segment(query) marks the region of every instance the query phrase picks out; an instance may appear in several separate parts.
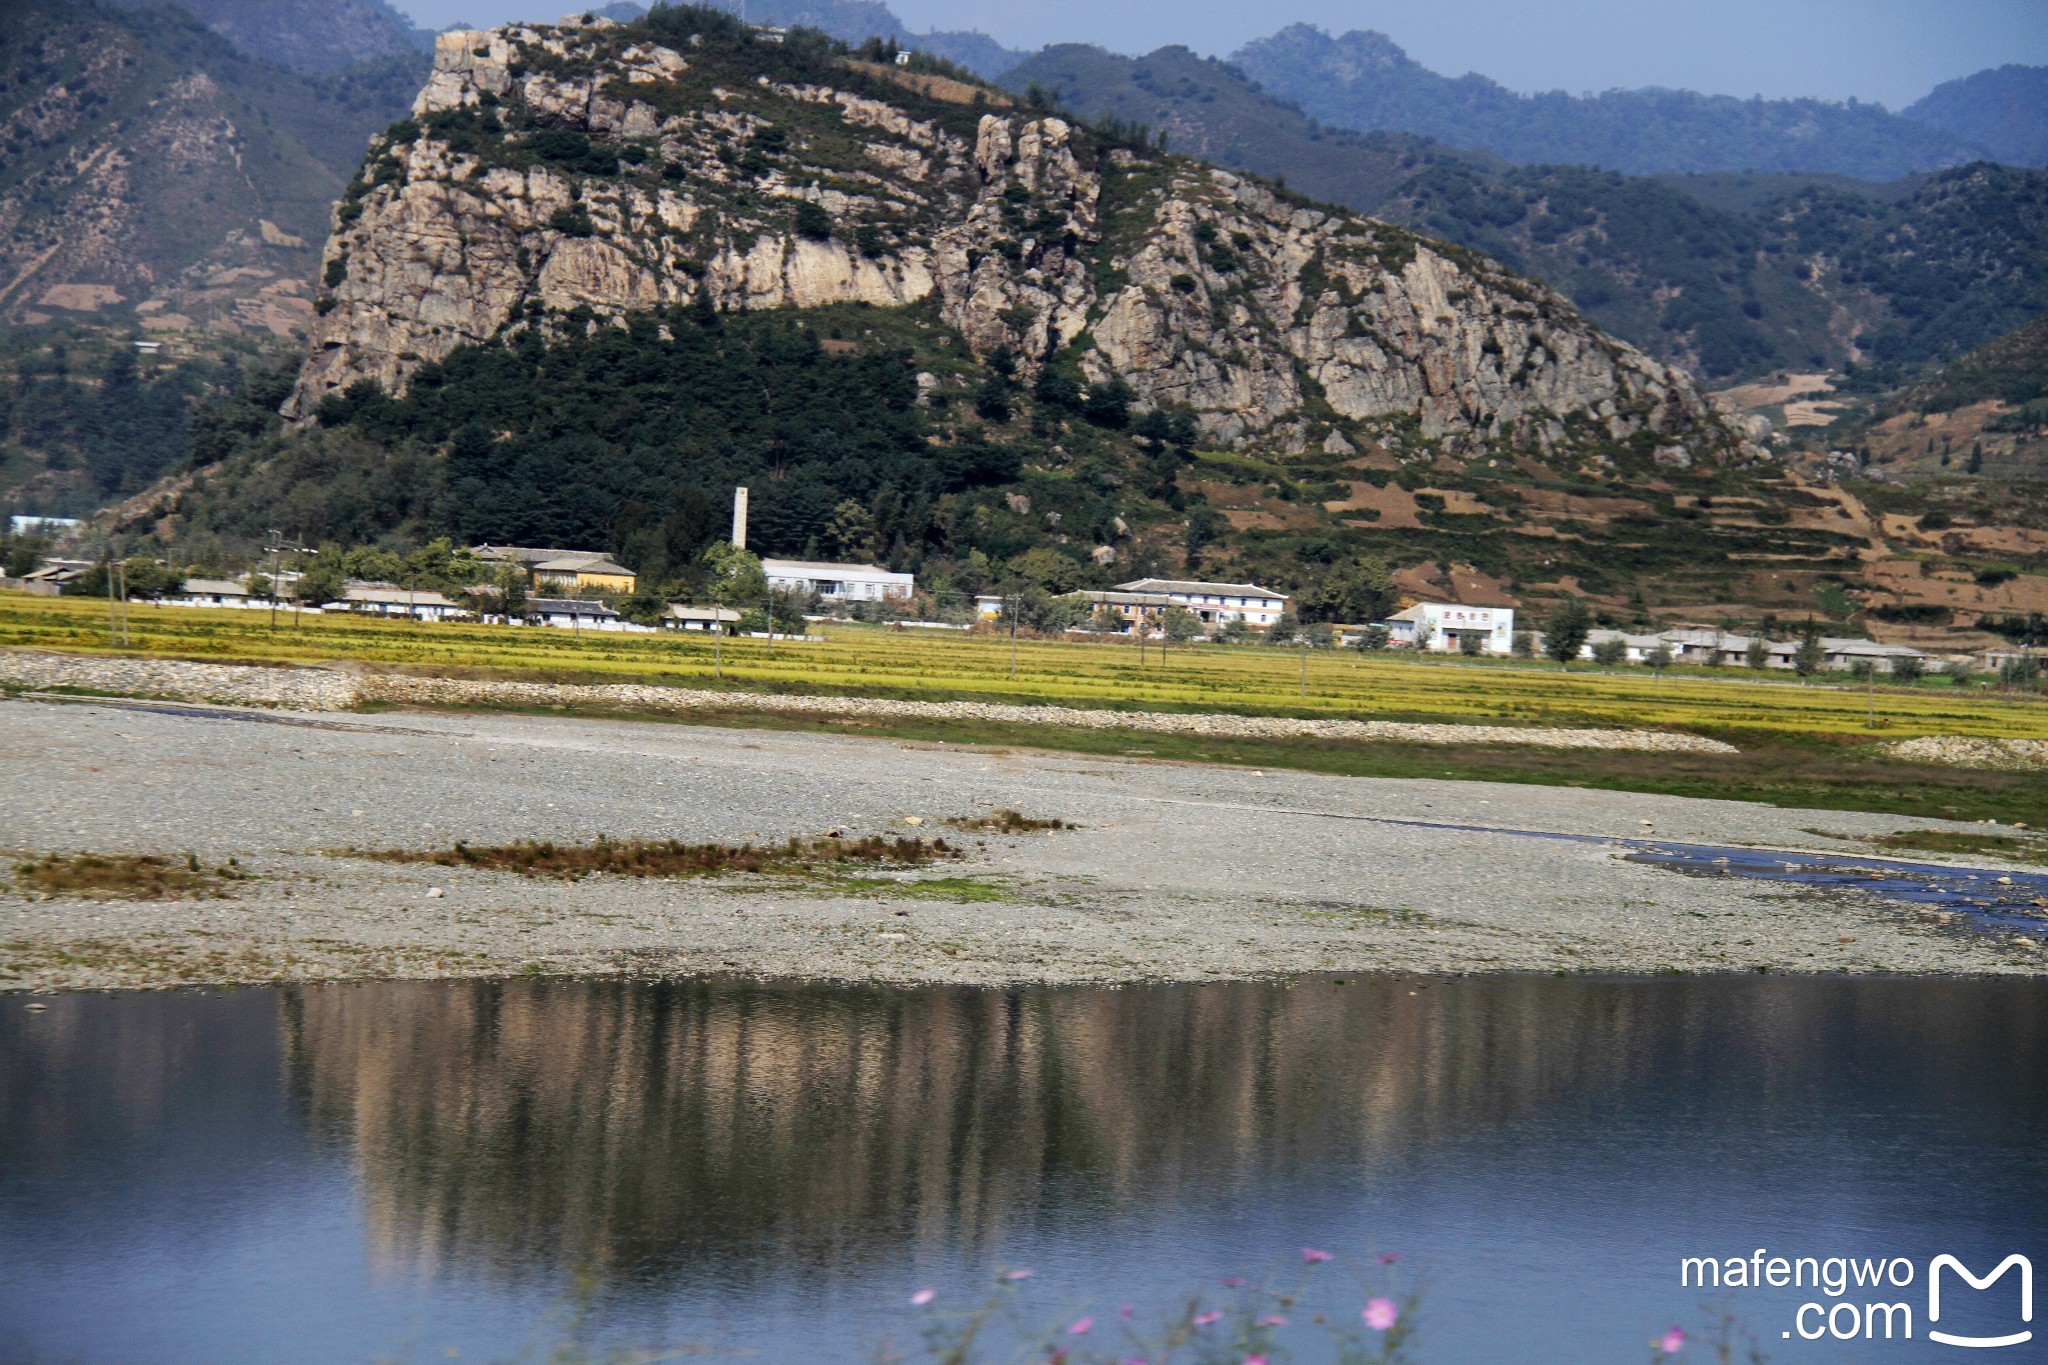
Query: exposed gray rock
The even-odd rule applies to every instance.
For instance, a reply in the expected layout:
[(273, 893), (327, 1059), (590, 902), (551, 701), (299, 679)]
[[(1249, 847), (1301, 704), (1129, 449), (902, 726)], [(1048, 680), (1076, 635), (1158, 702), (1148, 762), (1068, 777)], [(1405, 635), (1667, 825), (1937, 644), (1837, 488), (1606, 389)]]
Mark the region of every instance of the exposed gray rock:
[[(990, 108), (971, 139), (882, 99), (820, 84), (713, 85), (695, 108), (661, 96), (691, 74), (690, 55), (599, 28), (519, 26), (440, 35), (434, 72), (417, 105), (423, 130), (402, 145), (374, 145), (361, 190), (340, 210), (326, 255), (336, 278), (287, 416), (305, 419), (324, 396), (365, 378), (398, 392), (419, 364), (524, 325), (553, 326), (579, 306), (601, 319), (707, 297), (725, 308), (778, 309), (855, 302), (893, 308), (929, 300), (980, 356), (1008, 347), (1026, 373), (1086, 334), (1082, 365), (1092, 380), (1127, 382), (1141, 403), (1192, 408), (1209, 440), (1345, 453), (1355, 444), (1328, 420), (1470, 452), (1502, 439), (1555, 452), (1577, 440), (1649, 440), (1692, 461), (1764, 459), (1680, 374), (1597, 331), (1560, 296), (1480, 258), (1358, 215), (1305, 208), (1257, 181), (1192, 161), (1099, 151), (1091, 134), (1060, 119)], [(488, 164), (434, 134), (433, 117), (465, 109), (518, 111), (527, 120), (581, 131), (619, 159), (617, 175), (573, 174), (544, 165)], [(740, 176), (732, 149), (767, 126), (814, 129), (780, 163)], [(836, 225), (830, 239), (798, 235), (789, 214), (796, 198), (820, 205)], [(678, 165), (680, 184), (634, 167)]]

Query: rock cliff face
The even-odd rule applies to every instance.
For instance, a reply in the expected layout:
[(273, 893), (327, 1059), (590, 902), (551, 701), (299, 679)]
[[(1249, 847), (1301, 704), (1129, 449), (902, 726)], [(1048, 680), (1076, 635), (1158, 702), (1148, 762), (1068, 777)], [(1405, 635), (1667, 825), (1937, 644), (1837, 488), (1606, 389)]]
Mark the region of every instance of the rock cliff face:
[(1091, 381), (1127, 384), (1141, 402), (1189, 409), (1211, 442), (1295, 449), (1425, 441), (1454, 455), (1510, 445), (1551, 452), (1625, 442), (1669, 464), (1763, 458), (1720, 421), (1688, 378), (1599, 333), (1557, 295), (1479, 258), (1366, 218), (1302, 205), (1250, 178), (1107, 140), (1063, 119), (1020, 111), (993, 90), (736, 29), (689, 34), (671, 22), (445, 33), (413, 118), (383, 135), (337, 211), (313, 347), (285, 414), (305, 420), (326, 396), (366, 379), (399, 392), (420, 364), (525, 328), (559, 329), (680, 304), (762, 310), (844, 304), (927, 308), (984, 359), (1006, 350), (1027, 378), (1068, 346)]

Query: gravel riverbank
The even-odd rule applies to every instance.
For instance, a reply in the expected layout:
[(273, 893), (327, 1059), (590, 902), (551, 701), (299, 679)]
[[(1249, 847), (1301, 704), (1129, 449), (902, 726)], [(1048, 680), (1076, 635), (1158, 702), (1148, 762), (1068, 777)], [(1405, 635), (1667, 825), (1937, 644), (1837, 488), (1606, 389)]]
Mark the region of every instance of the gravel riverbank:
[(1165, 733), (1260, 738), (1298, 737), (1454, 745), (1479, 743), (1654, 752), (1734, 753), (1732, 745), (1694, 735), (1637, 730), (1518, 727), (1127, 711), (1038, 705), (753, 693), (631, 684), (577, 684), (436, 678), (383, 673), (201, 664), (174, 660), (107, 658), (0, 650), (0, 679), (31, 688), (73, 687), (117, 694), (239, 704), (283, 706), (312, 711), (349, 709), (367, 702), (527, 709), (567, 707), (666, 715), (742, 710), (810, 717), (833, 716), (965, 720)]
[[(1707, 843), (1855, 849), (1854, 838), (1937, 822), (1565, 788), (1444, 781), (1364, 779), (840, 737), (584, 719), (418, 712), (362, 717), (214, 708), (0, 700), (0, 818), (11, 853), (131, 852), (236, 862), (250, 876), (222, 899), (130, 903), (30, 898), (0, 883), (0, 987), (37, 989), (538, 972), (657, 974), (718, 972), (903, 982), (1204, 980), (1311, 971), (1791, 971), (2041, 973), (2048, 953), (2031, 941), (1965, 931), (1943, 917), (1850, 890), (1814, 891), (1644, 866), (1616, 845), (1529, 837), (1524, 831), (1667, 838)], [(542, 883), (505, 873), (366, 861), (340, 850), (640, 837), (725, 842), (778, 840), (837, 829), (852, 834), (944, 831), (966, 844), (964, 859), (904, 873)], [(952, 835), (942, 821), (1003, 808), (1074, 822), (1079, 829), (1016, 836)]]

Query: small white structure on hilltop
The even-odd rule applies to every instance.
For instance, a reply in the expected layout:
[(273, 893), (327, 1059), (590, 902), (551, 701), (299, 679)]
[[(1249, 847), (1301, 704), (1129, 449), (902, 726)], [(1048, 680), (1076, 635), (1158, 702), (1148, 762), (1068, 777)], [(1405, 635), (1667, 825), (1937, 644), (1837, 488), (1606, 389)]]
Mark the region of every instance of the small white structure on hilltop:
[(761, 562), (769, 587), (817, 593), (826, 603), (909, 599), (914, 591), (915, 582), (913, 574), (893, 572), (878, 566), (765, 559)]
[(81, 519), (70, 518), (14, 514), (9, 516), (9, 535), (22, 536), (41, 533), (47, 533), (61, 536), (77, 530), (85, 524)]
[(1381, 624), (1388, 628), (1390, 645), (1442, 652), (1460, 652), (1465, 637), (1478, 636), (1480, 653), (1506, 655), (1512, 652), (1515, 616), (1512, 608), (1471, 606), (1460, 604), (1421, 603), (1397, 613)]

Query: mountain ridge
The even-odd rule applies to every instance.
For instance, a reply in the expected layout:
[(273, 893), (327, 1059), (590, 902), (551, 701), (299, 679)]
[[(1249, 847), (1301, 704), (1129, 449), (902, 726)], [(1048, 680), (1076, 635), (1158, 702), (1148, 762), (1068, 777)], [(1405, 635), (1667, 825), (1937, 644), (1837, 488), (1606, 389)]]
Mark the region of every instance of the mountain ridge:
[(1651, 87), (1577, 96), (1558, 91), (1519, 94), (1477, 73), (1451, 79), (1423, 67), (1383, 33), (1355, 30), (1338, 37), (1299, 22), (1237, 50), (1230, 61), (1248, 77), (1328, 124), (1363, 131), (1387, 130), (1425, 135), (1453, 145), (1485, 149), (1522, 164), (1579, 163), (1635, 174), (1753, 170), (1831, 172), (1878, 180), (1958, 165), (1989, 156), (1989, 151), (1939, 128), (1895, 115), (1878, 105), (1855, 101), (1742, 99)]

